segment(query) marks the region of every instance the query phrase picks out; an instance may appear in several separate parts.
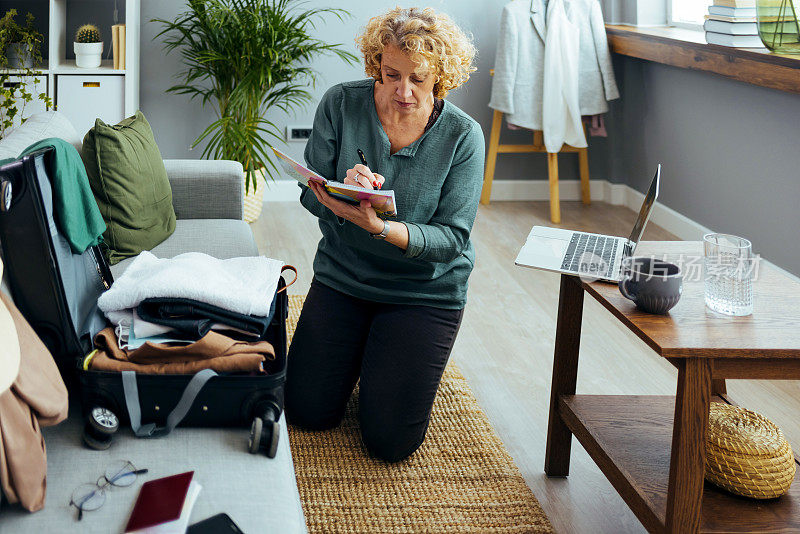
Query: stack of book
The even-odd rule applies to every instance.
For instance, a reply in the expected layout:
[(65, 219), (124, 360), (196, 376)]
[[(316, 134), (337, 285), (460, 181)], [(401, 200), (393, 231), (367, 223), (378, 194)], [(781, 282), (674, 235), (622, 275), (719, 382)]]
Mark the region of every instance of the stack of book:
[(763, 44), (760, 39), (758, 29), (755, 0), (714, 0), (713, 5), (709, 6), (704, 27), (706, 31), (706, 39), (709, 44), (713, 44), (733, 47), (752, 48), (762, 48)]

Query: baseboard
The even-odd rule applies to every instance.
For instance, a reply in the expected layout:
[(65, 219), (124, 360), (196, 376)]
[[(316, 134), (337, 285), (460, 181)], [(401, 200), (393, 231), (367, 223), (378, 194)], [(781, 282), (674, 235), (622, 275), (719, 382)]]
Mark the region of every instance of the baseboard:
[(298, 186), (298, 182), (294, 180), (282, 179), (275, 179), (277, 180), (267, 182), (267, 187), (264, 193), (264, 203), (271, 202), (299, 201), (300, 190)]

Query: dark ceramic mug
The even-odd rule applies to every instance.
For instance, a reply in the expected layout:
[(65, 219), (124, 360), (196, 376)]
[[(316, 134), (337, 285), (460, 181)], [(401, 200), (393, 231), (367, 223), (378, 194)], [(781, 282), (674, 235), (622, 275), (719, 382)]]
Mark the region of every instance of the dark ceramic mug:
[(648, 257), (628, 257), (623, 260), (621, 269), (622, 277), (618, 284), (621, 294), (634, 302), (638, 308), (646, 312), (658, 314), (665, 314), (679, 302), (682, 291), (682, 272), (678, 265), (668, 262)]

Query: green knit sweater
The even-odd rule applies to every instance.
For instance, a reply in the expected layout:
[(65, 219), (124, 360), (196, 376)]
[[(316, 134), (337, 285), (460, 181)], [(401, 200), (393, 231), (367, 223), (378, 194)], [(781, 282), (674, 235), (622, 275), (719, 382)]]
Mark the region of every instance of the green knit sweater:
[(419, 139), (391, 155), (390, 142), (380, 123), (375, 106), (372, 79), (366, 79), (337, 85), (328, 90), (317, 108), (312, 131), (304, 154), (307, 165), (326, 178), (342, 182), (348, 169), (360, 162), (357, 149), (362, 149), (371, 170), (385, 176), (384, 190), (394, 190), (398, 214), (390, 219), (405, 223), (409, 233), (409, 245), (405, 251), (389, 243), (371, 238), (367, 231), (336, 216), (319, 202), (308, 188), (301, 184), (301, 204), (318, 217), (322, 236), (314, 262), (315, 277), (321, 282), (348, 295), (377, 302), (424, 305), (452, 309), (462, 309), (466, 302), (467, 282), (474, 265), (475, 255), (470, 233), (476, 214), (482, 183), (484, 160), (484, 137), (478, 123), (447, 100), (438, 119)]

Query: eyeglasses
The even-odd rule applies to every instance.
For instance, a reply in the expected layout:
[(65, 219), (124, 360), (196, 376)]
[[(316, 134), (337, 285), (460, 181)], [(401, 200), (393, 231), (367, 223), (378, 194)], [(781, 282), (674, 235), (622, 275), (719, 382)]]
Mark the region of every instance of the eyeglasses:
[(133, 484), (138, 475), (147, 473), (149, 469), (138, 469), (129, 461), (122, 460), (109, 465), (104, 474), (93, 484), (87, 483), (78, 487), (73, 491), (70, 504), (78, 509), (78, 521), (82, 519), (83, 511), (93, 511), (99, 509), (105, 502), (105, 491), (109, 486), (126, 487)]

